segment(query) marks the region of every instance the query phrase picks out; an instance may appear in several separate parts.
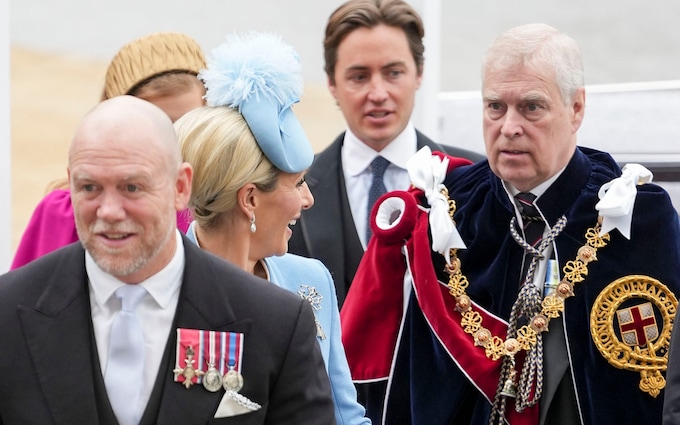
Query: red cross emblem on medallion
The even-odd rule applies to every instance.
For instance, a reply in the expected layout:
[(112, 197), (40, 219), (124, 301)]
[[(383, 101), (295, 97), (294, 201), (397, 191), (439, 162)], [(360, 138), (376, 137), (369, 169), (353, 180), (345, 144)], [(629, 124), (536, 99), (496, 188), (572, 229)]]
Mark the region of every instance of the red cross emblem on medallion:
[(658, 338), (659, 332), (651, 302), (648, 302), (627, 308), (617, 310), (617, 314), (622, 340), (627, 346), (644, 346)]

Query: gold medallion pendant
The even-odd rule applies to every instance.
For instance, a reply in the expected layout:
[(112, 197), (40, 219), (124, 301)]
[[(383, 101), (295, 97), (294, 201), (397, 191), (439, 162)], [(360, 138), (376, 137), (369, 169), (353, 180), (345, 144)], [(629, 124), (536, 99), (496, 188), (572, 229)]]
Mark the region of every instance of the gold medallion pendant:
[(665, 386), (665, 380), (662, 374), (667, 368), (669, 346), (672, 324), (678, 305), (678, 300), (668, 287), (652, 277), (641, 275), (631, 275), (617, 279), (600, 292), (591, 310), (590, 322), (592, 338), (598, 350), (611, 365), (617, 368), (640, 373), (641, 377), (639, 389), (656, 397)]

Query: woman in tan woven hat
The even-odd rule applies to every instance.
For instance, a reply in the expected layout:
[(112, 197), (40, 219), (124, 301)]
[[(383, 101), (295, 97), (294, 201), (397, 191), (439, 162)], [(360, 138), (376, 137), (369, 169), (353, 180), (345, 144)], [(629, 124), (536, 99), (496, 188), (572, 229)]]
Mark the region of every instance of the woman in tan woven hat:
[(190, 110), (204, 105), (205, 88), (196, 76), (201, 69), (205, 67), (205, 60), (202, 50), (195, 40), (185, 34), (166, 32), (162, 32), (149, 35), (126, 44), (114, 57), (107, 70), (102, 100), (125, 94), (136, 96), (155, 104), (166, 112), (173, 122)]
[[(101, 100), (121, 95), (132, 95), (153, 103), (164, 111), (173, 122), (190, 110), (204, 105), (205, 88), (196, 75), (205, 67), (205, 59), (201, 48), (194, 39), (185, 34), (172, 32), (157, 32), (132, 41), (123, 46), (114, 57), (108, 67)], [(17, 268), (49, 252), (78, 240), (74, 222), (70, 193), (67, 180), (63, 179), (50, 184), (51, 191), (43, 198), (34, 211), (17, 249), (11, 268)], [(191, 220), (187, 213), (178, 213), (177, 220), (178, 228), (185, 233)]]

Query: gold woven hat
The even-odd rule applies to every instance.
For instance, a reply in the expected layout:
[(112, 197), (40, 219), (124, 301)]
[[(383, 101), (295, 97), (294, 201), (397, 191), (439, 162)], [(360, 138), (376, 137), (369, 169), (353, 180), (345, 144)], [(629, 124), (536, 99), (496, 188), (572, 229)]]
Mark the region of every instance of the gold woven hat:
[(197, 74), (206, 66), (204, 55), (200, 46), (194, 39), (182, 33), (166, 32), (157, 32), (137, 39), (123, 46), (112, 60), (107, 70), (105, 79), (104, 96), (108, 98), (129, 93), (138, 84), (150, 78), (163, 73), (175, 71), (183, 71)]

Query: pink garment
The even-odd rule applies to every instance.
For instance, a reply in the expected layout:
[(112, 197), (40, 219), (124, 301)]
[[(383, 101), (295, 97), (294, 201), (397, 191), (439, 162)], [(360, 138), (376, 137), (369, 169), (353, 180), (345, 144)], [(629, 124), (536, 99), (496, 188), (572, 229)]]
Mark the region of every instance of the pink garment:
[[(78, 240), (73, 214), (70, 191), (59, 189), (48, 193), (40, 202), (35, 209), (19, 244), (12, 264), (11, 269), (18, 268), (39, 257)], [(177, 212), (177, 226), (184, 234), (188, 228), (192, 218), (188, 210)]]

